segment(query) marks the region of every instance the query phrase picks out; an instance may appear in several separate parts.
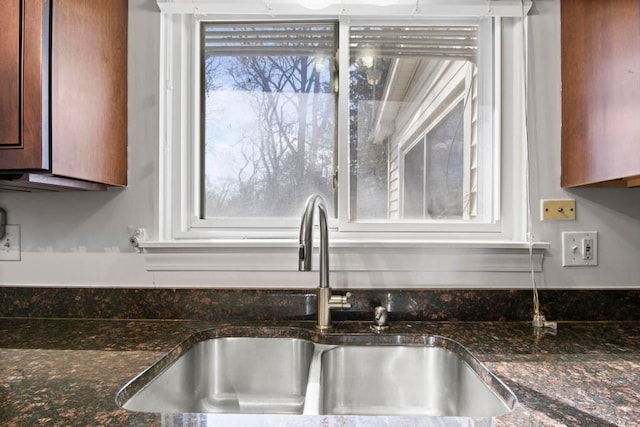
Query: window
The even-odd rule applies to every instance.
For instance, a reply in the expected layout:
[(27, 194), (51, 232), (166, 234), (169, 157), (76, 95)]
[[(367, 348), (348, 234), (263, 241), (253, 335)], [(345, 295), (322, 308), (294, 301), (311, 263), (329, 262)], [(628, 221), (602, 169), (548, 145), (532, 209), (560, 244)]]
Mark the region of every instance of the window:
[(335, 167), (336, 125), (336, 95), (334, 91), (334, 78), (336, 43), (335, 37), (336, 29), (334, 23), (310, 23), (306, 22), (241, 24), (202, 22), (201, 27), (201, 67), (203, 78), (202, 115), (203, 196), (203, 218), (289, 218), (297, 216), (309, 194), (320, 193), (330, 203), (333, 194), (332, 179)]
[[(501, 61), (502, 20), (494, 17), (417, 18), (320, 16), (313, 20), (292, 16), (252, 16), (179, 12), (163, 14), (163, 73), (166, 89), (162, 94), (163, 113), (159, 240), (200, 239), (295, 238), (304, 201), (312, 192), (324, 195), (334, 216), (330, 224), (335, 238), (380, 240), (391, 239), (444, 239), (523, 240), (523, 219), (511, 214), (503, 216), (504, 207), (520, 202), (518, 168), (502, 168), (502, 155), (519, 156), (512, 143), (505, 151), (503, 115), (516, 124), (515, 112), (502, 110), (502, 78), (505, 68), (516, 84), (518, 69)], [(510, 93), (509, 105), (516, 105), (518, 93)], [(508, 139), (511, 143), (519, 131), (515, 125)]]
[[(427, 224), (436, 220), (476, 221), (477, 168), (470, 160), (479, 143), (464, 134), (478, 135), (478, 127), (489, 126), (490, 116), (482, 124), (469, 112), (477, 111), (478, 45), (479, 25), (342, 25), (339, 30), (348, 32), (348, 64), (341, 71), (337, 57), (339, 44), (338, 23), (278, 22), (225, 23), (204, 21), (200, 23), (201, 118), (201, 160), (203, 167), (199, 218), (221, 228), (232, 217), (234, 226), (245, 221), (263, 226), (292, 224), (309, 194), (321, 193), (330, 204), (348, 204), (348, 218), (338, 217), (338, 227), (353, 223), (406, 221)], [(337, 131), (337, 78), (343, 72), (348, 80), (348, 110), (347, 137), (342, 138)], [(348, 180), (336, 180), (336, 173), (341, 167), (348, 171)], [(481, 73), (491, 88), (491, 67), (486, 67)], [(452, 120), (449, 111), (456, 102), (461, 106)], [(341, 146), (349, 147), (346, 159), (337, 155)], [(479, 144), (491, 152), (492, 142), (487, 140)], [(408, 148), (421, 138), (426, 141), (418, 147)], [(490, 178), (491, 164), (485, 163), (486, 175)], [(422, 147), (422, 161), (417, 163), (418, 148)], [(484, 31), (484, 37), (492, 38), (492, 31)], [(490, 205), (492, 194), (488, 191), (485, 197)], [(374, 232), (378, 225), (366, 227)]]
[(464, 135), (459, 125), (462, 121), (464, 103), (459, 103), (428, 132), (402, 153), (402, 172), (397, 180), (402, 191), (402, 203), (392, 213), (404, 219), (459, 219), (471, 217), (473, 201), (470, 195), (473, 189), (463, 193), (463, 184), (465, 176), (471, 175), (474, 171), (464, 165), (463, 146)]
[[(492, 116), (485, 117), (483, 122), (478, 122), (478, 33), (489, 39), (493, 36), (486, 22), (482, 32), (477, 25), (352, 26), (349, 30), (350, 38), (349, 162), (350, 168), (350, 221), (398, 221), (424, 223), (442, 220), (491, 222), (489, 217), (479, 218), (477, 207), (478, 181), (478, 133), (491, 125)], [(492, 69), (485, 66), (480, 73), (486, 87), (492, 88)], [(494, 146), (488, 136), (480, 144), (485, 152), (491, 152)], [(482, 164), (487, 182), (491, 178), (492, 164), (486, 161)], [(484, 200), (490, 204), (493, 195), (485, 185)]]

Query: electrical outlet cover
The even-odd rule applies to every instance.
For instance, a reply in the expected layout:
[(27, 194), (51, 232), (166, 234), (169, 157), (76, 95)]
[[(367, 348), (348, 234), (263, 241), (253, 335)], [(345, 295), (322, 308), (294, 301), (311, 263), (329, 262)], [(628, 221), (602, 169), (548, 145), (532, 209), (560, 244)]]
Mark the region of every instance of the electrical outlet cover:
[[(562, 266), (596, 266), (598, 263), (598, 257), (597, 232), (593, 231), (586, 232), (562, 232)], [(593, 244), (585, 245), (585, 239), (586, 239)], [(589, 249), (590, 253), (584, 253), (587, 246)]]
[(20, 242), (20, 225), (6, 225), (6, 233), (3, 239), (0, 240), (0, 261), (21, 261)]
[(576, 220), (576, 203), (574, 199), (570, 199), (546, 200), (541, 200), (540, 209), (541, 214), (540, 221), (565, 220)]

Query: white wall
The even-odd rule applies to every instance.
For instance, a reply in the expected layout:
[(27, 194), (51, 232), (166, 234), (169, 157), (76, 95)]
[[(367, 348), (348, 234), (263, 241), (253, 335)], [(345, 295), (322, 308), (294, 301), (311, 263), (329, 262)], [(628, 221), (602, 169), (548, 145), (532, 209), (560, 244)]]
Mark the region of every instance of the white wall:
[(128, 187), (124, 189), (112, 189), (106, 192), (16, 193), (0, 192), (0, 205), (7, 210), (9, 222), (21, 225), (22, 260), (18, 262), (0, 261), (0, 284), (14, 285), (25, 284), (109, 284), (152, 285), (152, 275), (145, 270), (143, 258), (134, 252), (128, 242), (129, 236), (128, 225), (155, 229), (155, 190), (157, 186), (158, 130), (158, 74), (157, 67), (159, 51), (159, 12), (154, 0), (130, 0), (129, 4), (128, 107), (129, 162)]
[[(158, 129), (158, 80), (159, 12), (154, 0), (129, 0), (129, 187), (96, 193), (0, 193), (0, 206), (7, 209), (10, 223), (21, 224), (22, 261), (16, 262), (0, 262), (0, 285), (98, 286), (156, 286), (190, 284), (177, 274), (160, 277), (146, 270), (144, 256), (136, 253), (128, 242), (129, 226), (154, 230), (156, 226), (155, 192), (157, 187)], [(543, 271), (538, 277), (539, 286), (549, 288), (640, 287), (640, 189), (590, 189), (567, 190), (560, 188), (560, 89), (559, 0), (537, 0), (531, 22), (531, 92), (530, 117), (532, 148), (531, 189), (534, 202), (534, 232), (536, 240), (550, 242), (551, 246), (545, 255)], [(560, 233), (568, 230), (598, 231), (599, 263), (597, 267), (562, 268), (561, 264)], [(528, 273), (487, 273), (480, 275), (465, 273), (457, 277), (451, 276), (439, 284), (460, 283), (465, 286), (523, 287), (528, 285)], [(413, 285), (433, 286), (432, 282), (416, 273), (390, 274), (370, 274), (363, 272), (356, 276), (343, 275), (343, 286), (381, 284), (387, 287)], [(570, 222), (540, 222), (537, 201), (541, 198), (575, 198), (577, 202), (577, 220)], [(258, 272), (241, 280), (249, 286), (269, 285), (305, 286), (318, 280), (315, 275), (299, 273), (270, 273)], [(238, 273), (221, 272), (212, 276), (211, 286), (238, 283)]]

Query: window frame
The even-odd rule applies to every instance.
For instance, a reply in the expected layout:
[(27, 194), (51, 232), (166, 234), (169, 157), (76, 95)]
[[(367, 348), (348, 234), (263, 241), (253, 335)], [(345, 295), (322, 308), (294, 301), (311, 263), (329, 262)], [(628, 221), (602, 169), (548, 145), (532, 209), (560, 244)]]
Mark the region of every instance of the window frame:
[[(201, 219), (199, 203), (202, 167), (199, 150), (201, 129), (200, 118), (200, 102), (201, 74), (198, 57), (200, 50), (200, 22), (212, 20), (208, 15), (162, 14), (161, 31), (164, 48), (161, 52), (161, 84), (160, 97), (161, 109), (160, 132), (161, 136), (158, 241), (163, 242), (196, 241), (206, 242), (239, 240), (247, 242), (255, 241), (262, 246), (269, 239), (297, 239), (299, 218), (283, 219), (271, 227), (252, 227), (241, 219)], [(441, 242), (476, 242), (481, 246), (488, 242), (516, 242), (521, 246), (524, 241), (525, 218), (520, 209), (514, 209), (507, 223), (501, 221), (500, 206), (506, 202), (506, 207), (516, 206), (515, 192), (507, 190), (508, 198), (498, 190), (505, 185), (500, 170), (494, 170), (495, 180), (493, 184), (495, 195), (489, 207), (496, 222), (489, 224), (437, 223), (426, 224), (406, 223), (369, 223), (344, 221), (348, 216), (348, 206), (345, 202), (346, 185), (339, 186), (339, 219), (330, 221), (332, 240), (380, 242), (405, 240), (414, 242), (423, 241), (431, 244)], [(491, 63), (496, 81), (500, 81), (502, 62), (500, 51), (500, 18), (494, 18), (496, 36), (489, 47), (494, 53)], [(348, 43), (348, 32), (344, 30), (355, 21), (351, 18), (340, 17), (339, 46)], [(348, 132), (348, 116), (338, 106), (338, 141)], [(501, 138), (491, 138), (497, 146), (491, 154), (491, 162), (501, 164)], [(338, 164), (346, 164), (344, 156), (348, 153), (348, 143), (338, 144)], [(348, 93), (348, 73), (343, 72), (339, 82), (340, 93)], [(499, 113), (493, 121), (493, 134), (500, 137), (502, 117)], [(216, 21), (252, 21), (245, 17), (231, 16), (216, 17)], [(348, 183), (348, 170), (339, 168), (339, 181)], [(494, 109), (500, 110), (501, 94), (494, 91)], [(348, 52), (341, 48), (339, 62), (348, 64)], [(375, 23), (392, 25), (396, 21), (379, 18)], [(343, 95), (338, 102), (346, 105), (349, 97)], [(432, 22), (418, 19), (411, 22)], [(371, 17), (362, 22), (372, 22)], [(516, 179), (516, 185), (524, 180)], [(500, 91), (500, 84), (494, 90)]]
[[(477, 85), (479, 105), (489, 103), (491, 108), (480, 111), (478, 119), (478, 132), (482, 132), (483, 144), (490, 145), (490, 155), (483, 155), (481, 172), (484, 176), (479, 180), (477, 192), (485, 193), (490, 201), (484, 204), (484, 209), (479, 216), (482, 220), (444, 220), (414, 221), (361, 221), (351, 222), (349, 216), (349, 191), (343, 186), (338, 188), (341, 192), (339, 206), (341, 210), (339, 218), (340, 230), (346, 232), (370, 233), (384, 239), (385, 233), (395, 233), (400, 236), (410, 233), (420, 233), (414, 238), (433, 239), (465, 239), (465, 233), (474, 233), (474, 238), (491, 240), (506, 238), (502, 231), (500, 208), (500, 170), (496, 159), (500, 159), (501, 134), (499, 130), (501, 126), (501, 85), (493, 83), (500, 81), (501, 53), (501, 18), (486, 19), (457, 17), (447, 18), (412, 20), (416, 25), (436, 25), (444, 23), (453, 26), (478, 25), (478, 51), (483, 52), (490, 52), (492, 56), (479, 55), (477, 67), (481, 77)], [(349, 41), (349, 26), (400, 26), (407, 23), (403, 20), (385, 19), (374, 20), (362, 18), (349, 20), (345, 26), (340, 28), (340, 35)], [(338, 110), (341, 118), (348, 114), (348, 97), (344, 97), (338, 101), (343, 103)], [(344, 121), (339, 128), (339, 139), (348, 140), (348, 121)], [(342, 144), (340, 164), (348, 164), (348, 144)], [(342, 170), (339, 182), (349, 182), (348, 171)], [(341, 52), (340, 63), (350, 62), (348, 53)], [(346, 83), (339, 88), (341, 93), (348, 92), (348, 77)], [(416, 133), (412, 132), (409, 137), (417, 137)]]
[[(297, 209), (301, 209), (305, 200), (311, 193), (305, 193), (295, 206), (296, 211), (294, 216), (267, 217), (247, 216), (227, 217), (223, 216), (206, 218), (207, 203), (205, 199), (205, 186), (204, 182), (206, 173), (204, 161), (206, 145), (205, 138), (206, 92), (200, 90), (200, 99), (199, 124), (202, 138), (193, 144), (199, 144), (200, 150), (193, 161), (202, 166), (201, 174), (194, 174), (193, 179), (199, 179), (202, 190), (199, 200), (194, 200), (196, 208), (200, 210), (199, 216), (193, 215), (194, 219), (193, 226), (212, 230), (229, 229), (238, 229), (242, 230), (261, 229), (272, 231), (290, 229), (298, 217)], [(202, 19), (198, 22), (200, 37), (198, 42), (203, 43), (206, 27), (249, 26), (257, 29), (255, 35), (275, 27), (282, 31), (284, 27), (308, 26), (313, 28), (324, 27), (321, 33), (322, 37), (321, 46), (317, 46), (317, 39), (306, 43), (314, 44), (314, 53), (304, 53), (287, 51), (284, 47), (267, 46), (273, 53), (273, 57), (286, 56), (298, 56), (317, 57), (317, 55), (330, 56), (332, 65), (337, 51), (337, 36), (338, 21), (334, 19), (285, 20), (281, 19), (246, 21), (235, 20), (231, 21)], [(332, 67), (327, 67), (324, 77), (331, 76), (324, 82), (329, 85), (327, 90), (313, 94), (327, 97), (327, 104), (333, 104), (331, 113), (336, 119), (333, 124), (333, 136), (329, 137), (327, 132), (327, 140), (331, 139), (331, 147), (327, 150), (337, 153), (337, 103), (338, 96), (333, 89), (335, 77)], [(334, 154), (327, 167), (325, 185), (330, 189), (333, 175), (337, 170), (337, 154)], [(206, 57), (204, 49), (197, 48), (194, 54), (197, 58), (201, 68), (200, 81), (200, 88), (205, 80), (204, 63)], [(240, 57), (244, 56), (241, 50), (232, 52), (229, 56)], [(325, 195), (328, 204), (332, 195), (329, 190)], [(225, 39), (225, 42), (235, 42), (237, 38)], [(318, 33), (314, 32), (312, 37), (317, 38)], [(282, 96), (288, 97), (283, 91)], [(268, 40), (268, 35), (262, 40)], [(312, 33), (306, 31), (307, 36)], [(311, 49), (308, 45), (304, 49)]]
[[(499, 163), (502, 142), (501, 133), (501, 85), (492, 83), (500, 81), (501, 55), (501, 35), (502, 31), (500, 18), (496, 17), (492, 19), (482, 19), (478, 26), (479, 51), (492, 53), (490, 59), (483, 55), (478, 56), (478, 73), (487, 76), (478, 82), (479, 104), (490, 102), (491, 109), (482, 109), (479, 113), (490, 117), (478, 117), (478, 123), (484, 123), (481, 139), (492, 147), (482, 161), (484, 177), (479, 184), (478, 192), (487, 192), (490, 203), (484, 203), (484, 210), (481, 215), (485, 222), (465, 220), (432, 220), (428, 222), (404, 221), (391, 222), (373, 221), (363, 221), (351, 222), (349, 218), (349, 194), (344, 185), (339, 188), (339, 227), (342, 232), (368, 233), (377, 238), (384, 239), (391, 234), (406, 237), (409, 233), (418, 235), (409, 238), (430, 240), (435, 239), (469, 239), (468, 233), (473, 233), (475, 239), (484, 240), (511, 239), (505, 235), (501, 220), (501, 188)], [(348, 44), (349, 26), (378, 25), (402, 25), (405, 21), (389, 19), (374, 20), (368, 19), (351, 19), (341, 23), (340, 34)], [(348, 105), (348, 97), (343, 96), (339, 101), (339, 139), (348, 140)], [(443, 22), (461, 25), (478, 24), (478, 18), (451, 18), (446, 20), (438, 19), (411, 20), (411, 22), (428, 25)], [(347, 164), (349, 148), (347, 144), (341, 144), (338, 164)], [(348, 93), (348, 78), (341, 77), (340, 93)], [(349, 182), (348, 170), (340, 169), (340, 183)], [(348, 52), (341, 52), (340, 63), (349, 63)]]

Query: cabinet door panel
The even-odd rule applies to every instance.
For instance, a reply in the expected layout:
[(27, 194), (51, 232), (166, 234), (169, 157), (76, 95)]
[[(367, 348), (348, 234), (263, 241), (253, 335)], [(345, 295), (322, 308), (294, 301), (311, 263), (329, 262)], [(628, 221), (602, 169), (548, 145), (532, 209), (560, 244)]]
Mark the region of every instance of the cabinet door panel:
[(128, 5), (126, 0), (56, 0), (52, 13), (52, 82), (51, 86), (52, 124), (52, 170), (56, 175), (114, 185), (126, 185), (127, 179), (127, 22)]
[(20, 47), (21, 21), (21, 0), (0, 0), (0, 27), (3, 31), (0, 39), (0, 146), (20, 146)]
[[(5, 29), (16, 29), (18, 36), (18, 52), (15, 56), (19, 61), (17, 85), (18, 94), (15, 100), (1, 96), (3, 102), (11, 102), (18, 118), (17, 144), (0, 145), (0, 169), (8, 171), (49, 169), (49, 152), (48, 123), (42, 119), (48, 117), (48, 58), (50, 2), (46, 0), (0, 0), (1, 11), (0, 15), (1, 27), (0, 43), (4, 44)], [(7, 14), (5, 8), (13, 14), (13, 20), (6, 21)], [(2, 52), (2, 64), (4, 64), (4, 52)], [(14, 12), (17, 8), (17, 19)], [(14, 31), (7, 31), (11, 35)]]
[(640, 0), (596, 1), (573, 0), (561, 0), (562, 67), (562, 168), (561, 185), (565, 187), (586, 185), (638, 176), (640, 170)]

